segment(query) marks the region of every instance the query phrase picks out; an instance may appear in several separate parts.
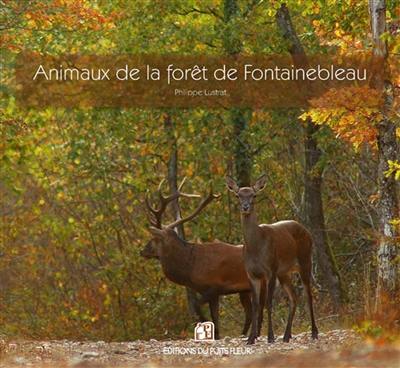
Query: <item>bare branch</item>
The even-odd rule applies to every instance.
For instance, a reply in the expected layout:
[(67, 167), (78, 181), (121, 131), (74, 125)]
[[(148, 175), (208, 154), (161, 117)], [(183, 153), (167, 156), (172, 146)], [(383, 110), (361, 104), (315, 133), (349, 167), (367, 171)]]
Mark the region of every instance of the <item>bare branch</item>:
[(193, 7), (193, 8), (180, 12), (176, 12), (176, 14), (184, 16), (194, 13), (205, 15), (213, 16), (218, 19), (221, 20), (223, 20), (223, 18), (215, 9), (208, 7), (207, 6), (207, 10), (204, 10)]

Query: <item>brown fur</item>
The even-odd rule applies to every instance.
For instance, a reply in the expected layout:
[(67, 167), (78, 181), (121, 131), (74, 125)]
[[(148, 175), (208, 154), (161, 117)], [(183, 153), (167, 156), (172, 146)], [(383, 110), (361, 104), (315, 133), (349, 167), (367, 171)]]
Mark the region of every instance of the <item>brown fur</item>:
[(312, 328), (312, 337), (317, 339), (318, 331), (315, 323), (311, 290), (312, 236), (304, 226), (295, 221), (282, 221), (272, 224), (258, 224), (257, 218), (254, 207), (254, 199), (257, 193), (265, 187), (266, 177), (262, 176), (253, 187), (245, 187), (239, 188), (232, 178), (227, 177), (226, 182), (229, 190), (235, 193), (239, 200), (241, 211), (241, 219), (244, 238), (244, 257), (245, 267), (249, 277), (252, 288), (252, 328), (247, 344), (253, 344), (260, 333), (263, 317), (263, 308), (266, 300), (268, 315), (268, 342), (274, 342), (271, 313), (272, 309), (272, 300), (277, 277), (288, 295), (290, 303), (289, 315), (283, 341), (288, 342), (291, 337), (292, 324), (296, 308), (297, 298), (293, 288), (290, 276), (291, 272), (299, 270), (307, 297), (310, 313)]
[(219, 338), (218, 313), (218, 303), (220, 295), (239, 293), (242, 304), (245, 310), (246, 318), (242, 334), (246, 334), (250, 324), (251, 313), (250, 286), (243, 260), (243, 245), (237, 246), (218, 241), (205, 243), (191, 243), (185, 242), (171, 229), (162, 229), (151, 228), (150, 230), (154, 237), (146, 246), (141, 254), (148, 258), (158, 258), (161, 264), (164, 273), (169, 280), (180, 285), (190, 287), (202, 295), (201, 303), (209, 303), (212, 318), (215, 325), (216, 337)]

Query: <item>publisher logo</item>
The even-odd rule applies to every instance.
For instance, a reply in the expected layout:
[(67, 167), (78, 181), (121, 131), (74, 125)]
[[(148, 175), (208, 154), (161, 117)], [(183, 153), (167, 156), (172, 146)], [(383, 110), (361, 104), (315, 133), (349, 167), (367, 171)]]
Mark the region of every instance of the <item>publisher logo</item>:
[(213, 341), (215, 340), (214, 336), (215, 330), (214, 323), (209, 321), (205, 322), (202, 322), (197, 324), (194, 330), (194, 337), (195, 341)]

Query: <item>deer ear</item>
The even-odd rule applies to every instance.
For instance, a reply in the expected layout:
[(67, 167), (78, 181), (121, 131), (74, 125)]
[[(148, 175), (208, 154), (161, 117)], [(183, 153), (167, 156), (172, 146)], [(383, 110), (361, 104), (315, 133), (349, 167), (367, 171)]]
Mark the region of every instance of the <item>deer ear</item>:
[(150, 226), (149, 229), (150, 233), (156, 238), (158, 239), (162, 239), (164, 236), (164, 231), (161, 229), (155, 228), (157, 227)]
[(260, 178), (259, 177), (253, 186), (254, 191), (256, 192), (260, 191), (264, 189), (266, 185), (267, 178), (266, 174), (263, 174)]
[(237, 184), (230, 176), (226, 176), (225, 178), (226, 182), (226, 185), (229, 190), (235, 193), (238, 193), (239, 189), (238, 185)]

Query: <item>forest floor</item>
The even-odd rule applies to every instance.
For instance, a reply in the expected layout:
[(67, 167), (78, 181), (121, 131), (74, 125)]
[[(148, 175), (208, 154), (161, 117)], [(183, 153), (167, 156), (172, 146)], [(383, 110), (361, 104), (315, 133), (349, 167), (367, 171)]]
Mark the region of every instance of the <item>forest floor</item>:
[(138, 340), (130, 342), (79, 342), (63, 340), (53, 341), (0, 341), (0, 367), (52, 367), (56, 368), (71, 367), (79, 368), (128, 367), (201, 367), (205, 366), (222, 367), (287, 367), (294, 368), (321, 367), (325, 368), (336, 367), (380, 367), (399, 367), (400, 357), (400, 345), (380, 346), (366, 343), (351, 330), (335, 330), (319, 334), (320, 338), (315, 341), (311, 340), (310, 333), (302, 333), (294, 336), (290, 343), (284, 343), (280, 335), (274, 344), (269, 344), (264, 336), (259, 339), (255, 345), (247, 347), (245, 338), (233, 338), (227, 337), (215, 342), (196, 342), (192, 340)]

